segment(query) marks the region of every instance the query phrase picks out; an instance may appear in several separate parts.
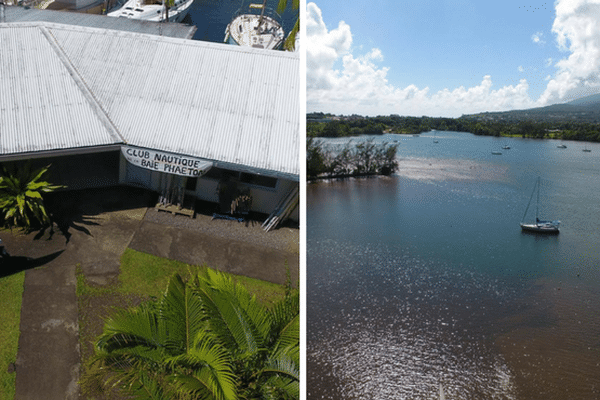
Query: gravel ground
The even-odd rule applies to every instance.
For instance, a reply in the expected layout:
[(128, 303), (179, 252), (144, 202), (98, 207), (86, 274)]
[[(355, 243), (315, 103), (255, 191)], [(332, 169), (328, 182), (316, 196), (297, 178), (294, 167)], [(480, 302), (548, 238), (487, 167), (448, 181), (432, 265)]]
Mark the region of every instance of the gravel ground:
[(277, 250), (299, 254), (299, 228), (283, 227), (267, 232), (262, 227), (262, 221), (253, 220), (251, 219), (241, 222), (235, 220), (217, 219), (213, 219), (211, 215), (199, 213), (193, 219), (189, 217), (181, 215), (175, 215), (149, 208), (145, 215), (144, 220), (156, 223), (198, 231), (215, 236), (227, 238)]

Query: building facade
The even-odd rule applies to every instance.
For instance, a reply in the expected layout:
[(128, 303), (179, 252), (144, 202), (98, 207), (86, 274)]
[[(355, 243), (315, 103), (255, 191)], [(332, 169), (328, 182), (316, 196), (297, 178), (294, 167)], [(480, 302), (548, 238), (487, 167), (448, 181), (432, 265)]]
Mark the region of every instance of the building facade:
[(154, 191), (157, 195), (157, 207), (192, 207), (195, 199), (218, 203), (223, 213), (234, 200), (251, 200), (245, 203), (251, 211), (298, 220), (299, 152), (299, 60), (297, 54), (248, 48), (139, 33), (43, 22), (0, 23), (0, 162), (7, 164), (31, 162), (37, 165), (52, 164), (48, 180), (75, 189), (116, 185), (130, 185)]

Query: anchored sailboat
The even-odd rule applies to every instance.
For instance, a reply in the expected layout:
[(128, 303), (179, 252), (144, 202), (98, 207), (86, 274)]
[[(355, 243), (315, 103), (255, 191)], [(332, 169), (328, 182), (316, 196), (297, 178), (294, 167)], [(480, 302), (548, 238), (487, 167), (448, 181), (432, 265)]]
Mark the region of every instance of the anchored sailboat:
[[(540, 187), (540, 178), (538, 177), (528, 204), (522, 219), (520, 225), (523, 231), (535, 232), (536, 233), (555, 234), (559, 234), (559, 227), (560, 221), (557, 220), (551, 221), (540, 220), (538, 215), (539, 211)], [(534, 195), (537, 192), (536, 215), (535, 222), (531, 223), (524, 223), (524, 221)]]
[(227, 27), (224, 42), (236, 45), (275, 50), (281, 47), (285, 38), (284, 31), (280, 22), (281, 17), (274, 11), (266, 7), (267, 0), (264, 0), (262, 4), (251, 3), (247, 9), (240, 9), (237, 14)]

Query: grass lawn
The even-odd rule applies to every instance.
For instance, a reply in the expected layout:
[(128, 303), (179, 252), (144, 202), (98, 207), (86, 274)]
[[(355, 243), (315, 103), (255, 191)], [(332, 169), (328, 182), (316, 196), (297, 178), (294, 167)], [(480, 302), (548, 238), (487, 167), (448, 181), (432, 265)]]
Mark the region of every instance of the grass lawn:
[[(89, 285), (80, 269), (77, 273), (77, 291), (79, 314), (79, 335), (82, 363), (84, 369), (94, 350), (93, 345), (96, 338), (101, 334), (104, 323), (104, 319), (117, 309), (135, 306), (152, 297), (159, 297), (165, 289), (171, 276), (176, 273), (181, 273), (184, 277), (187, 273), (194, 274), (206, 267), (193, 266), (180, 262), (166, 259), (128, 249), (121, 256), (121, 266), (118, 284), (103, 286)], [(284, 286), (240, 276), (232, 275), (233, 279), (242, 284), (264, 304), (269, 305), (284, 297), (285, 291)]]
[(16, 274), (0, 278), (0, 305), (0, 321), (2, 321), (2, 329), (0, 329), (0, 399), (13, 399), (15, 392), (15, 382), (16, 374), (7, 372), (8, 365), (16, 361), (19, 335), (20, 315), (25, 272), (21, 272)]

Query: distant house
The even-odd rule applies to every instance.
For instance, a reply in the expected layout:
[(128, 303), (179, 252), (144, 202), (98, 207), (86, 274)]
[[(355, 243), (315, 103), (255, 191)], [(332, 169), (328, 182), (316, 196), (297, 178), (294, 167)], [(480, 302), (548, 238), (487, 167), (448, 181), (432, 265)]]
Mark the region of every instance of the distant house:
[(248, 48), (139, 33), (46, 22), (0, 22), (0, 163), (19, 163), (29, 160), (45, 165), (50, 163), (53, 183), (64, 184), (73, 189), (120, 185), (138, 186), (156, 192), (158, 202), (166, 205), (201, 200), (219, 202), (224, 182), (231, 189), (229, 194), (244, 193), (252, 197), (251, 210), (267, 214), (282, 214), (298, 220), (297, 200), (299, 183), (299, 60), (297, 54)]

